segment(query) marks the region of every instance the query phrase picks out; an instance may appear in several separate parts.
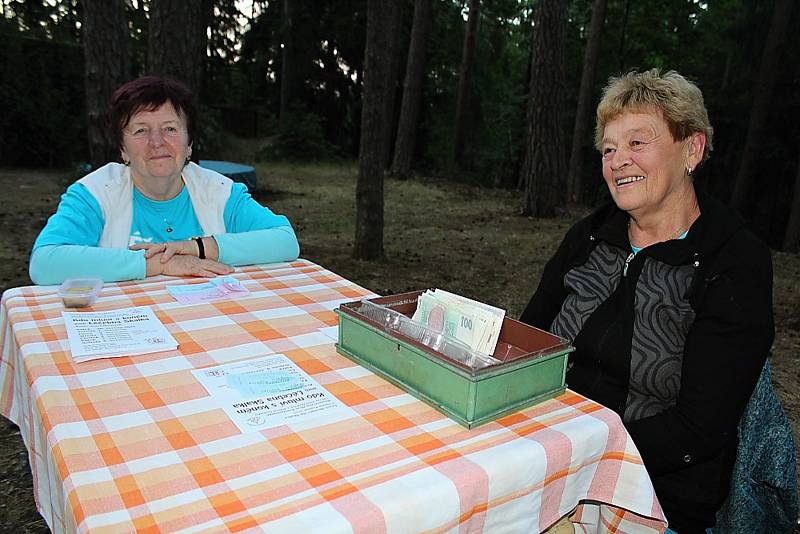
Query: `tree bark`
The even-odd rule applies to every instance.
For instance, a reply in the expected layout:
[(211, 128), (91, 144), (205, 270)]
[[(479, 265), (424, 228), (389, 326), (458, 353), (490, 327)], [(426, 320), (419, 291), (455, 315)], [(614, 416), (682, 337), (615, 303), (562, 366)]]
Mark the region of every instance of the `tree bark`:
[(282, 49), (281, 60), (281, 77), (279, 111), (279, 126), (283, 127), (287, 126), (286, 122), (289, 116), (291, 104), (291, 99), (294, 92), (294, 67), (295, 59), (293, 37), (293, 14), (292, 6), (293, 0), (283, 0), (282, 4), (283, 8), (283, 16), (281, 32)]
[(731, 199), (731, 205), (740, 212), (744, 211), (748, 200), (761, 138), (767, 121), (770, 102), (779, 71), (779, 66), (785, 59), (781, 53), (781, 47), (785, 42), (786, 32), (791, 18), (792, 0), (776, 0), (770, 25), (761, 59), (753, 103), (751, 109), (745, 144), (742, 151), (742, 156)]
[(474, 69), (477, 37), (480, 14), (480, 0), (470, 0), (467, 25), (464, 39), (456, 106), (455, 122), (454, 127), (453, 158), (456, 168), (462, 167), (469, 110), (469, 105), (474, 75)]
[[(142, 20), (145, 21), (149, 20), (148, 18), (147, 11), (145, 8), (145, 4), (144, 0), (138, 0), (137, 5), (137, 11)], [(149, 33), (149, 27), (146, 32)]]
[(592, 90), (594, 86), (607, 0), (594, 0), (590, 26), (585, 53), (574, 126), (571, 151), (568, 170), (568, 189), (571, 201), (580, 203), (583, 199), (583, 191), (582, 174), (584, 149), (591, 118)]
[(621, 25), (620, 40), (618, 52), (619, 71), (620, 73), (625, 72), (626, 68), (625, 53), (625, 45), (630, 6), (630, 0), (624, 0), (623, 11), (623, 16)]
[(800, 252), (800, 157), (798, 157), (798, 163), (797, 174), (795, 180), (791, 211), (784, 237), (783, 248), (784, 252), (791, 252), (795, 253)]
[(360, 146), (359, 153), (359, 172), (356, 190), (356, 229), (353, 255), (356, 259), (371, 260), (383, 257), (383, 231), (384, 223), (383, 190), (384, 177), (383, 154), (386, 131), (383, 123), (384, 111), (384, 100), (391, 89), (389, 81), (390, 65), (386, 53), (390, 47), (389, 40), (393, 37), (386, 31), (385, 22), (393, 16), (392, 11), (397, 9), (396, 0), (367, 0), (367, 24), (364, 69), (364, 83), (362, 101)]
[(120, 157), (119, 149), (112, 142), (107, 121), (106, 111), (114, 90), (130, 78), (129, 56), (128, 27), (123, 0), (83, 0), (83, 32), (85, 67), (85, 86), (88, 120), (88, 136), (91, 164), (95, 169), (111, 161), (118, 161)]
[(207, 45), (207, 33), (205, 23), (203, 0), (151, 0), (150, 5), (150, 14), (148, 48), (148, 72), (153, 75), (177, 79), (185, 83), (199, 100), (202, 91)]
[(530, 89), (527, 117), (528, 136), (522, 168), (522, 179), (526, 185), (523, 213), (530, 216), (549, 217), (556, 215), (556, 206), (565, 206), (566, 200), (565, 158), (560, 113), (564, 106), (565, 75), (564, 71), (567, 21), (567, 4), (561, 0), (538, 0), (534, 13), (534, 26)]
[(401, 108), (392, 167), (392, 174), (400, 179), (406, 179), (410, 176), (415, 148), (418, 123), (422, 97), (422, 86), (425, 70), (425, 57), (428, 35), (431, 25), (432, 0), (415, 0), (414, 13), (402, 98)]
[(400, 52), (402, 37), (402, 17), (403, 6), (402, 2), (396, 2), (391, 12), (386, 14), (386, 30), (389, 35), (389, 47), (385, 53), (389, 64), (388, 80), (389, 86), (384, 103), (383, 123), (386, 130), (384, 134), (384, 146), (382, 156), (382, 163), (384, 170), (388, 170), (391, 164), (394, 145), (393, 141), (396, 130), (395, 121), (395, 106), (400, 68)]

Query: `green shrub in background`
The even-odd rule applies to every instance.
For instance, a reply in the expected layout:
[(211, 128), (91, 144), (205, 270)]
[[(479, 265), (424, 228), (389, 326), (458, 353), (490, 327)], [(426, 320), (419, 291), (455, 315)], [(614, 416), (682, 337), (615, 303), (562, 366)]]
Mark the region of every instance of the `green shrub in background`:
[(0, 115), (0, 165), (35, 167), (72, 166), (78, 162), (88, 160), (88, 151), (85, 112), (83, 51), (80, 46), (30, 38), (0, 30), (0, 99), (3, 103), (3, 111)]
[(256, 110), (257, 123), (256, 136), (259, 137), (267, 137), (273, 135), (278, 129), (278, 120), (277, 115), (267, 110), (265, 106), (259, 106)]
[(297, 106), (291, 110), (286, 118), (269, 138), (268, 144), (261, 149), (256, 156), (258, 161), (270, 161), (323, 160), (335, 158), (339, 155), (336, 149), (326, 138), (322, 126), (320, 117)]
[(196, 134), (196, 139), (193, 140), (193, 152), (192, 159), (196, 161), (200, 159), (219, 159), (222, 148), (224, 143), (223, 139), (221, 111), (201, 104), (198, 110), (198, 126)]

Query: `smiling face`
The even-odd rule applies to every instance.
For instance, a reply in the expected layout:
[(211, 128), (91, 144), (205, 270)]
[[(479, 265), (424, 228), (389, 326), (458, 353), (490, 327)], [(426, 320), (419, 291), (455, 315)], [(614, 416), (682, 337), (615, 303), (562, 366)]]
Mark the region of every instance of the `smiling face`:
[(168, 101), (153, 111), (141, 110), (133, 115), (123, 131), (122, 160), (130, 163), (131, 173), (135, 184), (143, 190), (153, 189), (164, 190), (166, 186), (180, 184), (180, 176), (185, 162), (192, 150), (188, 144), (185, 120), (175, 109), (171, 103)]
[(693, 187), (691, 178), (687, 174), (688, 169), (694, 169), (700, 162), (705, 141), (704, 134), (696, 133), (682, 141), (674, 141), (667, 124), (660, 112), (648, 112), (626, 112), (611, 120), (605, 125), (602, 147), (603, 175), (612, 197), (619, 208), (635, 215), (646, 215), (670, 208), (673, 203), (680, 202)]

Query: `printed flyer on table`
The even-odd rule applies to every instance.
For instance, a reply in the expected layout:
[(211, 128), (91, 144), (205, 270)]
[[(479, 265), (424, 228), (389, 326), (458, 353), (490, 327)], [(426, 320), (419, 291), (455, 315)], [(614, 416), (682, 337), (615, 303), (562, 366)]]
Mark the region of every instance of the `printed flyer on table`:
[(251, 432), (286, 424), (293, 426), (322, 418), (329, 422), (333, 422), (356, 416), (355, 412), (346, 406), (283, 354), (274, 354), (256, 359), (217, 366), (192, 371), (194, 375), (242, 432)]

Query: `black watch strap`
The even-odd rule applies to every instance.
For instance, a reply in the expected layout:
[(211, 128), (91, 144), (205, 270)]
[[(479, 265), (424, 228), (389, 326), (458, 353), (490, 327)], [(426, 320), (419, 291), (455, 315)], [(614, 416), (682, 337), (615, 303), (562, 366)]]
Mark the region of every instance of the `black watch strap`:
[(197, 243), (198, 247), (198, 257), (201, 259), (205, 259), (206, 257), (205, 253), (205, 249), (202, 237), (193, 237), (192, 239)]

